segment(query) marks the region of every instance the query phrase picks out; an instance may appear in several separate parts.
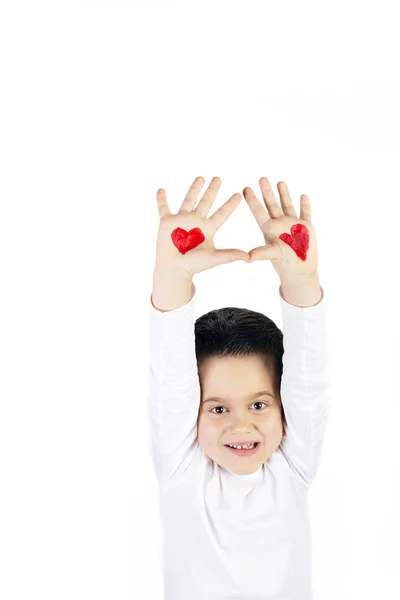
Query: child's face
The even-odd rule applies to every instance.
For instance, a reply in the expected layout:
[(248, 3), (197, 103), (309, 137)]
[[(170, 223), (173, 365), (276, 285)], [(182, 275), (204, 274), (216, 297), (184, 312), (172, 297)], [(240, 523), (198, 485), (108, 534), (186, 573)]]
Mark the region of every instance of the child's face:
[[(222, 467), (231, 472), (238, 474), (249, 474), (255, 472), (271, 455), (278, 447), (282, 439), (283, 431), (279, 393), (274, 384), (274, 375), (265, 358), (255, 355), (243, 357), (212, 357), (205, 360), (198, 369), (201, 391), (201, 400), (198, 419), (198, 442), (205, 453)], [(256, 453), (248, 456), (238, 456), (224, 445), (238, 443), (242, 441), (259, 441)], [(265, 394), (256, 397), (251, 396), (261, 391), (269, 391), (275, 397)], [(211, 397), (218, 397), (219, 400), (204, 402)]]

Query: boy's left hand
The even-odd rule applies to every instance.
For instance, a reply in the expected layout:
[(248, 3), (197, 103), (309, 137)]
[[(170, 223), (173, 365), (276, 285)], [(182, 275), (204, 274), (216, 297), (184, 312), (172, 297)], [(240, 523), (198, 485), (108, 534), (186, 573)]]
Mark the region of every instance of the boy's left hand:
[[(279, 182), (277, 186), (279, 191), (281, 207), (277, 202), (273, 191), (267, 178), (262, 177), (259, 182), (267, 212), (249, 187), (244, 188), (243, 195), (264, 235), (266, 245), (254, 248), (249, 253), (251, 262), (258, 260), (270, 260), (282, 281), (294, 278), (311, 278), (316, 275), (318, 264), (316, 235), (311, 220), (311, 214), (309, 201), (306, 195), (302, 195), (300, 199), (300, 218), (298, 218), (291, 199), (287, 185), (283, 182)], [(285, 233), (291, 236), (291, 227), (296, 224), (301, 224), (306, 227), (309, 232), (309, 247), (306, 253), (306, 257), (303, 261), (286, 242), (278, 237)]]

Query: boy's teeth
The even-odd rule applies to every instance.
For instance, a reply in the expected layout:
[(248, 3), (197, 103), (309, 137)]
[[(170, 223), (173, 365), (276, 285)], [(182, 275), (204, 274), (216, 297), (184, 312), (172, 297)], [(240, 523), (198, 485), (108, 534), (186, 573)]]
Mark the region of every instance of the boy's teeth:
[(242, 446), (240, 445), (229, 445), (229, 447), (232, 447), (238, 449), (250, 449), (254, 447), (254, 443), (253, 443)]

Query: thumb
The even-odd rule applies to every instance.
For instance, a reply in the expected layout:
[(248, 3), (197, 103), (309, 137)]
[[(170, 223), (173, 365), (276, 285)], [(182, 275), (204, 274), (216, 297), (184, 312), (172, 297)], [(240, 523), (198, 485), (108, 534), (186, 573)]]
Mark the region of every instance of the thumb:
[(226, 263), (233, 262), (238, 260), (242, 260), (249, 263), (249, 255), (247, 252), (235, 249), (216, 249), (210, 256), (209, 264), (209, 268), (215, 267)]
[(253, 249), (249, 252), (250, 258), (249, 262), (253, 262), (257, 260), (273, 260), (279, 258), (281, 255), (281, 251), (280, 247), (276, 244), (270, 244), (262, 246)]

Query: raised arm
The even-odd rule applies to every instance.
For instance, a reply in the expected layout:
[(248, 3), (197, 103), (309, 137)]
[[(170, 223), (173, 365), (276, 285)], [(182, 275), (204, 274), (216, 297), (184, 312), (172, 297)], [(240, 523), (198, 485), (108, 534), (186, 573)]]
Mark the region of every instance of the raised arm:
[[(287, 287), (281, 286), (280, 292), (283, 326), (283, 342), (284, 348), (281, 387), (281, 397), (286, 419), (286, 435), (281, 443), (280, 448), (291, 468), (309, 485), (314, 479), (320, 462), (325, 432), (331, 406), (331, 379), (329, 369), (329, 350), (326, 319), (326, 300), (317, 278), (309, 282)], [(293, 304), (286, 301), (289, 297)]]
[(197, 420), (200, 401), (200, 388), (195, 351), (194, 318), (195, 287), (192, 278), (196, 273), (236, 260), (250, 260), (246, 252), (236, 249), (216, 249), (213, 242), (213, 236), (241, 201), (241, 194), (235, 194), (208, 219), (207, 216), (221, 183), (220, 178), (214, 178), (199, 203), (195, 206), (200, 190), (204, 184), (203, 178), (197, 178), (189, 190), (177, 214), (170, 214), (165, 192), (162, 188), (156, 193), (160, 220), (157, 242), (156, 263), (153, 275), (153, 287), (149, 306), (150, 328), (150, 362), (148, 374), (148, 419), (150, 430), (150, 450), (157, 478), (164, 483), (185, 466), (197, 437)]
[(286, 182), (278, 182), (280, 206), (277, 201), (268, 179), (264, 177), (259, 180), (265, 206), (265, 209), (249, 187), (243, 190), (248, 205), (263, 233), (265, 245), (250, 250), (250, 262), (257, 260), (270, 260), (281, 281), (280, 295), (283, 321), (283, 343), (284, 347), (281, 397), (287, 423), (286, 434), (280, 447), (290, 465), (306, 483), (310, 483), (315, 476), (320, 457), (323, 439), (331, 401), (331, 389), (328, 368), (328, 345), (326, 329), (325, 302), (317, 273), (318, 259), (316, 233), (311, 220), (311, 210), (308, 198), (304, 193), (300, 198), (300, 219), (296, 214)]

